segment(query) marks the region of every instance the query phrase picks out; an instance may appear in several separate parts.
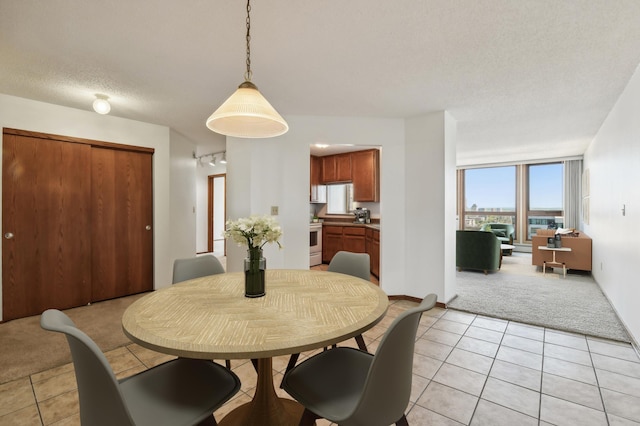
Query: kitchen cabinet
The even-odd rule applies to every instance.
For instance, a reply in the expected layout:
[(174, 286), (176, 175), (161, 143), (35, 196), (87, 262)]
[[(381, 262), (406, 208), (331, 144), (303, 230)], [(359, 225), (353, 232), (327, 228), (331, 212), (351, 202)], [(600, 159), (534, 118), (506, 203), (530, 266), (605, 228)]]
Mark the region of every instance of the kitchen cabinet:
[(332, 183), (351, 182), (352, 178), (351, 173), (351, 156), (350, 152), (345, 154), (339, 154), (326, 156), (322, 157), (322, 183)]
[(322, 157), (312, 156), (310, 158), (310, 202), (315, 203), (327, 203), (327, 198), (326, 185), (322, 184)]
[(343, 250), (351, 252), (360, 253), (366, 253), (365, 240), (365, 231), (366, 231), (364, 227), (343, 227)]
[(371, 150), (359, 151), (351, 153), (351, 173), (353, 185), (353, 197), (354, 201), (363, 202), (379, 202), (379, 152), (376, 148)]
[(322, 239), (323, 248), (322, 259), (323, 263), (329, 263), (333, 257), (338, 251), (343, 250), (343, 235), (342, 237), (343, 227), (341, 226), (323, 226)]
[(380, 231), (368, 228), (366, 230), (366, 252), (370, 257), (370, 272), (379, 279), (380, 248)]

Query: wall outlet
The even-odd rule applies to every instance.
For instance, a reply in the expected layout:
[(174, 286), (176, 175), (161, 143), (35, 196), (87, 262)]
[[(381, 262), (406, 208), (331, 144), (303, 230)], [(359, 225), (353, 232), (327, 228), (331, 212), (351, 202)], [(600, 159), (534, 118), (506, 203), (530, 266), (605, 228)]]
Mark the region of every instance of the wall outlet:
[(278, 206), (271, 206), (271, 215), (273, 216), (277, 216), (278, 214)]

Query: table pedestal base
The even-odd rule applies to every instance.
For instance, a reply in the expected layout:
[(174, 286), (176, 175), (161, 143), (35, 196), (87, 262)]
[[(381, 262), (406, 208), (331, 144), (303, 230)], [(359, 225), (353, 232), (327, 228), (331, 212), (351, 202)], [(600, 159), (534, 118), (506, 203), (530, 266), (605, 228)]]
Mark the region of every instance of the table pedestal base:
[(304, 411), (304, 407), (295, 401), (287, 399), (279, 398), (275, 392), (273, 383), (272, 358), (258, 359), (258, 375), (256, 391), (253, 400), (235, 409), (224, 417), (219, 423), (220, 426), (279, 426), (298, 425)]

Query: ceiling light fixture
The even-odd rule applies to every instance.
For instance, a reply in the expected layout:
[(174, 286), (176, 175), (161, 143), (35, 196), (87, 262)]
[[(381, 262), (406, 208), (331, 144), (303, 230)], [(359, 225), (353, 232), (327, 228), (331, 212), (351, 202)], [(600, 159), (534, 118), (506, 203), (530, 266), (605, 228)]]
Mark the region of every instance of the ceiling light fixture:
[[(204, 166), (206, 164), (215, 167), (217, 158), (222, 158), (218, 161), (223, 164), (226, 164), (226, 151), (217, 152), (209, 153), (198, 156), (193, 151), (193, 158), (197, 160), (197, 161), (200, 166)], [(211, 161), (206, 161), (206, 157), (211, 157)]]
[(96, 98), (93, 103), (93, 108), (96, 113), (104, 115), (109, 113), (111, 108), (110, 104), (108, 101), (108, 96), (99, 94), (94, 95)]
[(287, 132), (289, 128), (287, 123), (259, 91), (251, 81), (252, 76), (250, 54), (250, 0), (247, 0), (246, 37), (246, 67), (245, 80), (238, 88), (206, 121), (206, 126), (213, 131), (228, 136), (247, 138), (265, 138), (278, 136)]

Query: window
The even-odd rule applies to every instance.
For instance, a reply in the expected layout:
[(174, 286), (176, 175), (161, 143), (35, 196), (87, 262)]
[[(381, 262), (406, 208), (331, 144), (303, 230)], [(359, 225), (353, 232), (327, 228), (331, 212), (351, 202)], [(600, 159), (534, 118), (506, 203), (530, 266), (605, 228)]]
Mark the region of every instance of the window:
[(353, 209), (353, 184), (331, 184), (327, 186), (327, 214), (349, 214)]
[(527, 225), (527, 239), (530, 240), (531, 236), (535, 234), (537, 229), (542, 229), (563, 227), (564, 218), (563, 213), (563, 163), (532, 165), (527, 166), (528, 176)]
[(538, 164), (520, 164), (512, 166), (479, 168), (458, 170), (458, 213), (462, 220), (460, 227), (464, 229), (477, 230), (487, 223), (504, 223), (513, 224), (516, 230), (515, 241), (522, 243), (529, 241), (539, 228), (564, 227), (564, 178), (564, 162)]
[(470, 169), (464, 171), (464, 229), (478, 230), (486, 223), (502, 223), (515, 224), (516, 214), (516, 166)]

